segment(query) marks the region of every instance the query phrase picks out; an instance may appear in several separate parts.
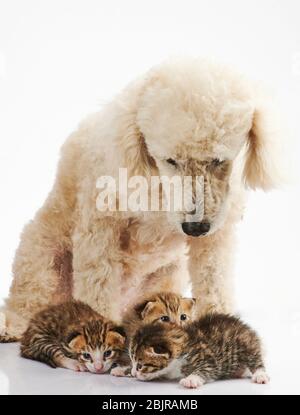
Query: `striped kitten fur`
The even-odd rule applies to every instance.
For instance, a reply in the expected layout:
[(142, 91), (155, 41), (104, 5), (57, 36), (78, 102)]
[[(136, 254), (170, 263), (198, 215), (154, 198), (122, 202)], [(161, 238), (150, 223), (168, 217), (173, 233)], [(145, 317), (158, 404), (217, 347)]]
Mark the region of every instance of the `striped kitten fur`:
[[(160, 292), (152, 295), (141, 300), (136, 304), (130, 308), (124, 316), (122, 324), (125, 329), (127, 338), (131, 338), (142, 324), (156, 324), (160, 323), (165, 325), (169, 323), (177, 324), (183, 326), (194, 319), (195, 307), (195, 299), (189, 298), (184, 298), (177, 294), (169, 292)], [(128, 356), (123, 355), (123, 362), (117, 367), (112, 369), (111, 374), (115, 376), (128, 376), (131, 372), (131, 363)]]
[(177, 294), (169, 292), (164, 292), (160, 293), (157, 293), (143, 299), (133, 306), (129, 310), (125, 315), (122, 323), (129, 336), (132, 336), (141, 324), (168, 323), (174, 323), (183, 326), (194, 319), (195, 305), (196, 300), (192, 298), (184, 298)]
[(120, 357), (125, 348), (125, 334), (123, 329), (100, 315), (86, 304), (78, 301), (72, 301), (50, 306), (39, 312), (32, 318), (21, 340), (21, 356), (31, 359), (40, 361), (45, 363), (52, 367), (62, 367), (78, 371), (89, 371), (95, 373), (104, 373), (109, 371), (114, 364)]
[(210, 314), (182, 328), (174, 325), (146, 325), (140, 328), (130, 342), (130, 355), (132, 362), (132, 375), (137, 377), (137, 379), (146, 381), (158, 378), (180, 379), (180, 384), (188, 388), (196, 388), (208, 382), (220, 379), (226, 379), (252, 376), (253, 381), (257, 383), (268, 383), (268, 377), (265, 372), (260, 340), (254, 330), (235, 317), (223, 314)]

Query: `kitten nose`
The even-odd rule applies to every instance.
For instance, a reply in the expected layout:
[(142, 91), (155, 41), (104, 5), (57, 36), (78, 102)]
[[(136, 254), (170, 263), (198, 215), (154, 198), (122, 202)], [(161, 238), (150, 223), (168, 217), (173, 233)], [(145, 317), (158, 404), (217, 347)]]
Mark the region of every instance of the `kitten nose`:
[(131, 373), (132, 376), (135, 377), (136, 377), (136, 369), (134, 368), (132, 368)]
[(103, 363), (101, 362), (95, 362), (94, 365), (94, 367), (97, 372), (101, 372), (103, 369)]
[(210, 229), (210, 223), (208, 222), (203, 222), (205, 221), (201, 222), (183, 222), (182, 225), (182, 229), (184, 233), (190, 236), (194, 236), (197, 237), (201, 235), (204, 235), (208, 233)]

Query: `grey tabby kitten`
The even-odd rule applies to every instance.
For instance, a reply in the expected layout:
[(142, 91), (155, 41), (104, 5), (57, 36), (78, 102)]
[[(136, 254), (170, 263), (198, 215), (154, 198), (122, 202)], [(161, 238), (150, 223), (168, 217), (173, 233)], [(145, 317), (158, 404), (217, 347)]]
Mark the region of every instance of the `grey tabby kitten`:
[(155, 325), (145, 325), (137, 331), (130, 343), (130, 355), (133, 367), (132, 373), (137, 379), (146, 381), (158, 378), (180, 379), (180, 385), (189, 388), (197, 388), (208, 382), (221, 379), (241, 378), (251, 376), (254, 383), (267, 383), (269, 379), (265, 371), (260, 340), (254, 330), (235, 317), (223, 314), (211, 314), (191, 323), (186, 327)]

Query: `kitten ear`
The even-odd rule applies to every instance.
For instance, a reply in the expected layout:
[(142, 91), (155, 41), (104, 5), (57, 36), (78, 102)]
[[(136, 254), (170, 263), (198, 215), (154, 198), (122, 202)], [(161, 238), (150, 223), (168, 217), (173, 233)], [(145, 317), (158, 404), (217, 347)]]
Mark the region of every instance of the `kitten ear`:
[(112, 331), (119, 333), (122, 337), (126, 338), (126, 332), (124, 328), (125, 327), (119, 326), (115, 326)]
[(114, 327), (114, 328), (110, 330), (107, 334), (106, 341), (111, 344), (120, 347), (124, 347), (126, 342), (126, 337), (124, 329), (121, 327)]
[(167, 347), (166, 347), (162, 345), (156, 345), (154, 346), (149, 347), (146, 349), (146, 353), (151, 355), (154, 356), (163, 356), (169, 358), (170, 356), (170, 352)]
[(82, 332), (78, 328), (73, 330), (68, 333), (66, 339), (66, 343), (68, 344), (74, 339), (78, 336), (82, 334)]
[(85, 344), (85, 340), (84, 337), (81, 332), (77, 331), (73, 331), (75, 332), (70, 333), (67, 339), (67, 343), (69, 347), (78, 351), (83, 348)]
[(187, 307), (188, 310), (191, 310), (195, 307), (196, 303), (196, 299), (194, 298), (182, 298), (182, 302), (185, 307)]
[(155, 302), (151, 301), (147, 301), (140, 304), (135, 307), (135, 310), (138, 314), (141, 319), (144, 319), (147, 314), (152, 310), (153, 310), (154, 306), (155, 306)]

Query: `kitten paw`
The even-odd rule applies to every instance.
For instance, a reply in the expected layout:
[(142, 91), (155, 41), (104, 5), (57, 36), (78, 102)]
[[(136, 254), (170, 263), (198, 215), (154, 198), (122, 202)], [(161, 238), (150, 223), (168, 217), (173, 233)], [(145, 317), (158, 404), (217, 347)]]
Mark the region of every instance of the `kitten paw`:
[(255, 371), (252, 377), (252, 382), (259, 384), (266, 384), (268, 383), (270, 379), (266, 372), (263, 369), (259, 369)]
[(128, 366), (122, 367), (119, 366), (112, 368), (110, 374), (117, 377), (131, 377), (131, 368)]
[(83, 372), (87, 371), (87, 369), (84, 365), (77, 361), (78, 360), (67, 358), (63, 358), (65, 359), (62, 359), (60, 366), (64, 368), (79, 372)]
[(252, 375), (251, 371), (247, 368), (246, 369), (240, 368), (242, 369), (237, 370), (235, 374), (234, 373), (233, 378), (240, 379), (251, 378), (252, 376)]
[(79, 364), (79, 371), (82, 372), (88, 372), (88, 371), (87, 367), (83, 364)]
[(203, 386), (204, 382), (202, 378), (200, 376), (196, 375), (190, 375), (180, 380), (180, 385), (186, 388), (198, 388), (202, 386)]

